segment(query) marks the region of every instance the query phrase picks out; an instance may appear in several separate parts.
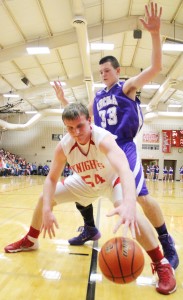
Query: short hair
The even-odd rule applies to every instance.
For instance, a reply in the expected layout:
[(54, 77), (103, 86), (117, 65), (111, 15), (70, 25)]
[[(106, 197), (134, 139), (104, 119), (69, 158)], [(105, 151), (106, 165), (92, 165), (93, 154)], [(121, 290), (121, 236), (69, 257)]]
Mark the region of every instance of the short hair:
[(62, 120), (74, 120), (81, 116), (82, 115), (86, 116), (87, 121), (89, 118), (89, 112), (87, 108), (84, 104), (80, 103), (70, 103), (72, 104), (68, 104), (64, 109), (62, 116)]
[(99, 62), (99, 65), (103, 64), (107, 62), (111, 62), (111, 64), (115, 70), (116, 69), (119, 67), (120, 67), (120, 65), (117, 59), (113, 56), (107, 56), (103, 57)]

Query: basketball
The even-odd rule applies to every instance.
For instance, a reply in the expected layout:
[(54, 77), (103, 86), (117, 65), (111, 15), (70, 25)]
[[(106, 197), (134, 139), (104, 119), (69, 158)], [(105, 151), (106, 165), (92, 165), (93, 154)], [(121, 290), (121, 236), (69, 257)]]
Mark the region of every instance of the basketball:
[(107, 279), (116, 283), (121, 284), (129, 283), (135, 280), (141, 273), (144, 267), (144, 257), (143, 252), (140, 246), (133, 240), (129, 238), (120, 237), (116, 237), (109, 240), (103, 245), (99, 254), (99, 266), (103, 274)]

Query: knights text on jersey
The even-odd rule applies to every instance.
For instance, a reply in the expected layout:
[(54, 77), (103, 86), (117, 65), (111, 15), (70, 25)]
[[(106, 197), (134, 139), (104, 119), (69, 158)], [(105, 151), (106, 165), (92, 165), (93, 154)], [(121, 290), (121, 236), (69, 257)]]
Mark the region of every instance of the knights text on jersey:
[(125, 82), (117, 82), (108, 92), (105, 88), (101, 91), (97, 92), (94, 102), (93, 108), (94, 120), (95, 124), (110, 131), (112, 133), (117, 136), (117, 143), (120, 144), (124, 143), (128, 141), (132, 141), (133, 139), (141, 128), (143, 124), (143, 117), (142, 112), (140, 106), (140, 102), (137, 97), (135, 101), (127, 97), (122, 91), (122, 87)]
[(73, 171), (73, 175), (76, 179), (80, 177), (82, 178), (83, 182), (87, 185), (89, 190), (91, 189), (97, 191), (101, 194), (101, 190), (104, 189), (110, 185), (112, 185), (112, 183), (118, 176), (114, 171), (105, 155), (99, 150), (99, 145), (103, 138), (107, 135), (112, 135), (102, 128), (92, 125), (91, 128), (91, 136), (90, 140), (88, 144), (88, 150), (86, 155), (82, 149), (82, 145), (78, 144), (70, 135), (71, 134), (66, 134), (60, 142), (62, 146), (65, 155), (72, 171)]

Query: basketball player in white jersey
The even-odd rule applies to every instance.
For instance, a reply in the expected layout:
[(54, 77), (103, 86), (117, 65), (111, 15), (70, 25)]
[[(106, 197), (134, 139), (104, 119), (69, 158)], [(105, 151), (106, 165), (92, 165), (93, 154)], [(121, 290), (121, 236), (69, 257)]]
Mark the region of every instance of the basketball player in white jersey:
[[(122, 224), (123, 226), (123, 235), (126, 236), (129, 227), (133, 238), (137, 238), (138, 241), (145, 250), (152, 260), (152, 264), (153, 272), (157, 272), (159, 279), (157, 283), (156, 290), (162, 294), (170, 294), (176, 290), (176, 281), (174, 276), (174, 272), (168, 261), (163, 255), (159, 247), (151, 226), (147, 219), (136, 210), (136, 197), (135, 182), (127, 160), (124, 153), (117, 144), (113, 135), (104, 129), (91, 124), (91, 119), (89, 116), (89, 112), (83, 104), (72, 104), (65, 107), (62, 118), (68, 132), (59, 143), (56, 148), (50, 171), (46, 178), (43, 188), (43, 193), (40, 197), (32, 218), (32, 222), (29, 231), (24, 238), (5, 247), (5, 252), (11, 253), (34, 250), (38, 249), (38, 238), (42, 228), (44, 238), (47, 233), (50, 238), (55, 237), (55, 228), (58, 228), (58, 223), (52, 211), (53, 206), (66, 202), (77, 202), (86, 207), (101, 196), (106, 196), (112, 200), (115, 208), (108, 216), (118, 214), (119, 218), (114, 230), (115, 233)], [(71, 167), (73, 173), (62, 182), (58, 182), (60, 176), (67, 161)]]

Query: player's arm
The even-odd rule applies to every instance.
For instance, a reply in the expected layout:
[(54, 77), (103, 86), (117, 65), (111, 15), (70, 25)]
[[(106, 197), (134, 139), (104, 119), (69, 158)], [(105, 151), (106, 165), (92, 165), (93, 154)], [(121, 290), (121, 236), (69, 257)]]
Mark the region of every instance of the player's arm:
[(57, 98), (61, 104), (62, 105), (65, 107), (65, 106), (69, 104), (69, 101), (65, 98), (63, 89), (60, 81), (54, 81), (54, 83), (53, 87), (55, 91)]
[(136, 238), (135, 231), (138, 230), (136, 215), (136, 192), (135, 183), (132, 171), (130, 170), (128, 162), (124, 152), (118, 146), (112, 135), (107, 135), (100, 144), (100, 149), (107, 157), (110, 163), (113, 168), (119, 175), (121, 181), (122, 189), (122, 197), (121, 205), (114, 209), (108, 216), (111, 216), (117, 213), (120, 217), (113, 232), (116, 232), (121, 224), (124, 224), (124, 228), (123, 233), (124, 237), (127, 233), (129, 227), (133, 238)]
[(44, 238), (46, 235), (46, 231), (51, 239), (54, 235), (55, 237), (55, 232), (54, 227), (58, 228), (58, 224), (55, 217), (52, 212), (52, 201), (53, 201), (57, 183), (60, 177), (65, 165), (66, 161), (66, 157), (61, 146), (61, 143), (59, 143), (56, 148), (54, 156), (49, 173), (48, 174), (44, 183), (43, 190), (43, 222), (42, 226), (43, 236)]
[(160, 20), (162, 12), (162, 7), (160, 7), (158, 11), (157, 3), (151, 3), (151, 11), (149, 12), (147, 5), (145, 6), (146, 16), (146, 20), (145, 20), (141, 18), (140, 20), (146, 30), (151, 34), (152, 44), (152, 54), (151, 65), (147, 68), (143, 70), (140, 74), (129, 79), (124, 83), (123, 88), (123, 92), (128, 96), (133, 99), (134, 99), (136, 92), (136, 90), (140, 89), (141, 87), (149, 82), (161, 71), (162, 67), (162, 50), (160, 34)]
[[(55, 91), (57, 98), (63, 107), (64, 107), (69, 104), (69, 102), (65, 97), (64, 92), (62, 87), (61, 82), (57, 81), (54, 81), (54, 83), (53, 87)], [(88, 108), (90, 116), (93, 116), (93, 100), (94, 102), (93, 98), (92, 101), (91, 99), (88, 105)]]

